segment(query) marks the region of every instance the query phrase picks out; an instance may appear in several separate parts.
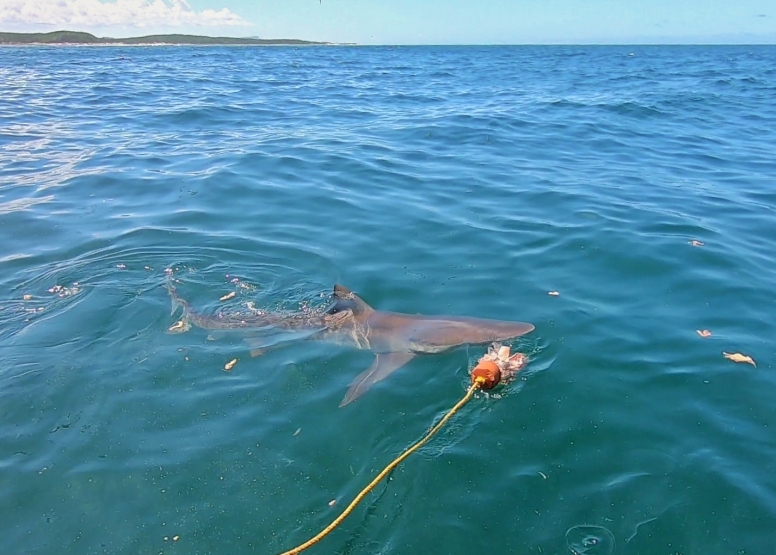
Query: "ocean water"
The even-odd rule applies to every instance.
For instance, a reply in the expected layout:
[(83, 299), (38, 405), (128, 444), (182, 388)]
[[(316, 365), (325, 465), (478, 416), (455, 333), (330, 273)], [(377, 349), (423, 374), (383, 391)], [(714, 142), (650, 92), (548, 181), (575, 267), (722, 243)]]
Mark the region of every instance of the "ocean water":
[[(351, 380), (372, 363), (372, 353), (324, 343), (289, 341), (254, 358), (239, 334), (167, 333), (176, 320), (164, 284), (171, 271), (181, 294), (204, 313), (322, 308), (336, 282), (350, 287), (376, 308), (410, 313), (463, 315), (533, 322), (537, 330), (510, 344), (531, 358), (520, 379), (470, 401), (430, 443), (412, 456), (310, 553), (367, 554), (755, 554), (771, 552), (776, 541), (776, 292), (776, 47), (629, 47), (1, 48), (0, 59), (0, 554), (280, 553), (305, 541), (330, 522), (377, 472), (416, 440), (466, 393), (468, 371), (487, 347), (476, 345), (418, 357), (353, 403), (337, 408)], [(722, 352), (749, 355), (757, 365), (728, 361)]]

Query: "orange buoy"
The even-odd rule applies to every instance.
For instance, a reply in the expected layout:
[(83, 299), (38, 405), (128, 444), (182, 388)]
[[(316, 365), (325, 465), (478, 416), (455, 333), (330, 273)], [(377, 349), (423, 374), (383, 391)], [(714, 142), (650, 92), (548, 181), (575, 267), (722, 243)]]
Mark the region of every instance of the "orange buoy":
[(471, 378), (473, 383), (479, 381), (481, 389), (486, 390), (491, 389), (498, 385), (501, 379), (501, 371), (498, 365), (494, 362), (490, 360), (480, 360), (476, 367), (472, 371)]

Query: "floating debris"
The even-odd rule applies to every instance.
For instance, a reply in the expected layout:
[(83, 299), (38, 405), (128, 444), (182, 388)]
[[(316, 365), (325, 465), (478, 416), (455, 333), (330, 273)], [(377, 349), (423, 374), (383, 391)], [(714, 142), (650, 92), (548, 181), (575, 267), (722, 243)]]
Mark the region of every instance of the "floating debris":
[(176, 333), (183, 333), (189, 330), (191, 326), (189, 323), (183, 320), (179, 320), (179, 321), (172, 325), (168, 330), (169, 332)]
[(236, 296), (236, 292), (234, 291), (231, 292), (219, 298), (219, 301), (225, 301), (233, 298)]
[[(490, 389), (500, 382), (510, 382), (516, 375), (528, 362), (528, 356), (518, 352), (511, 354), (511, 350), (509, 346), (504, 346), (497, 342), (493, 342), (489, 347), (488, 353), (479, 359), (477, 365), (473, 370), (473, 375), (482, 375), (489, 377), (493, 380), (487, 387), (483, 385), (483, 389)], [(495, 365), (498, 371), (495, 375), (491, 375), (487, 365)], [(485, 374), (477, 374), (481, 369), (485, 371)]]
[(224, 366), (224, 370), (228, 372), (232, 370), (237, 363), (239, 359), (235, 358), (227, 362)]
[(710, 330), (704, 329), (702, 330), (696, 330), (696, 333), (700, 336), (705, 338), (708, 337), (712, 336), (712, 332)]
[(756, 367), (756, 363), (750, 356), (739, 353), (731, 353), (723, 352), (723, 356), (728, 359), (735, 362), (740, 363), (748, 363)]

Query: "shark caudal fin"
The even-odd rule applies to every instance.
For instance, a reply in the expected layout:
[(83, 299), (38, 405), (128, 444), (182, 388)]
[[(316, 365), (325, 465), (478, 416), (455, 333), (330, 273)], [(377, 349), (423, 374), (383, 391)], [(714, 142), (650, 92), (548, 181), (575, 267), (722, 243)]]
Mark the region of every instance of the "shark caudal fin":
[(171, 310), (170, 315), (172, 315), (176, 312), (178, 308), (186, 308), (187, 304), (182, 298), (180, 298), (175, 287), (173, 283), (172, 278), (168, 278), (165, 282), (165, 287), (167, 290), (171, 300)]
[(183, 313), (181, 319), (169, 328), (168, 327), (168, 332), (173, 333), (183, 333), (189, 330), (191, 326), (189, 322), (189, 316), (191, 309), (187, 301), (181, 298), (178, 294), (171, 277), (170, 277), (165, 281), (165, 286), (171, 298), (171, 310), (170, 315), (174, 315), (178, 308), (182, 308)]
[(374, 362), (367, 370), (360, 374), (354, 379), (349, 388), (347, 393), (339, 405), (341, 407), (353, 401), (361, 395), (372, 385), (377, 382), (382, 380), (399, 368), (403, 366), (413, 358), (416, 354), (409, 352), (378, 353)]

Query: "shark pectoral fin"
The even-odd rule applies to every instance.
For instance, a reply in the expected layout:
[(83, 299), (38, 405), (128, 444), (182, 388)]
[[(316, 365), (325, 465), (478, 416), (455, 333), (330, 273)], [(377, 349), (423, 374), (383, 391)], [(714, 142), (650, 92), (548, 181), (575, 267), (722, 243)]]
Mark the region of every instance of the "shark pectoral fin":
[(256, 357), (260, 356), (264, 354), (270, 349), (271, 345), (268, 345), (266, 341), (261, 338), (248, 336), (244, 338), (245, 343), (247, 344), (250, 349), (249, 353), (251, 357)]
[(365, 371), (357, 376), (351, 384), (348, 391), (339, 406), (341, 407), (353, 401), (366, 391), (371, 385), (385, 378), (397, 369), (401, 367), (414, 358), (415, 354), (410, 352), (390, 352), (377, 354), (374, 363)]

